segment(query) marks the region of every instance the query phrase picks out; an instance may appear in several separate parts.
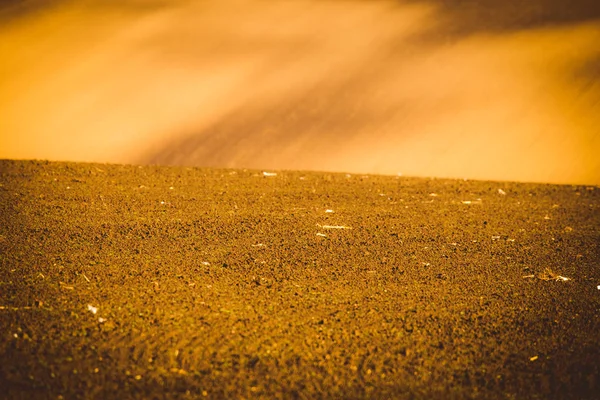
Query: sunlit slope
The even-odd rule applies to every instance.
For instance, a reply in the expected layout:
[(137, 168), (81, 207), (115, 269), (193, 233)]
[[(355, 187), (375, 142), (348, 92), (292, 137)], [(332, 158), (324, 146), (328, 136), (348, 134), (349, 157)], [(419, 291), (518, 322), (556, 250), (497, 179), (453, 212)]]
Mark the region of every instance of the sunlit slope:
[(133, 1), (105, 3), (94, 1), (66, 3), (8, 20), (0, 28), (0, 158), (39, 159), (319, 170), (562, 183), (600, 183), (600, 91), (599, 64), (600, 22), (591, 21), (507, 31), (476, 31), (458, 36), (447, 33), (461, 21), (449, 21), (436, 3), (339, 1), (242, 1), (154, 3), (151, 7)]

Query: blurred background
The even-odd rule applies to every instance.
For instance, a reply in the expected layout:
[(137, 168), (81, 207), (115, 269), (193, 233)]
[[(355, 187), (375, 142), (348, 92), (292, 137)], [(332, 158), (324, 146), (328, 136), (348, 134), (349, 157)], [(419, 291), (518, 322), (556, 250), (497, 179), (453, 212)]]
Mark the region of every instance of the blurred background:
[(577, 184), (600, 184), (600, 0), (503, 0), (75, 0), (71, 1), (3, 0), (0, 4), (0, 158), (272, 169), (288, 169)]

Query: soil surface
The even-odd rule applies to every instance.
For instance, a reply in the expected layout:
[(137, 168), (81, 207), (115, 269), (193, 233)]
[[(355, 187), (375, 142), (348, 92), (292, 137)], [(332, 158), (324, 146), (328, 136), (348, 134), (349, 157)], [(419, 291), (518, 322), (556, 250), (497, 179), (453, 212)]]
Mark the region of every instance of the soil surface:
[(600, 398), (600, 187), (591, 187), (278, 171), (276, 175), (261, 171), (12, 161), (0, 162), (0, 397), (13, 399), (80, 398), (467, 398), (497, 399)]

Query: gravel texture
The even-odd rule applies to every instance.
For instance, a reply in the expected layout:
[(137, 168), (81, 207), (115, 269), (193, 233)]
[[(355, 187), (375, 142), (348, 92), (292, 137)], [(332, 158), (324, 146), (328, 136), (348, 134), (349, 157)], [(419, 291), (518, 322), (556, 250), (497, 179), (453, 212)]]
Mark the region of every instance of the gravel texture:
[(0, 397), (15, 399), (78, 398), (374, 398), (591, 399), (600, 397), (600, 187), (591, 187), (353, 175), (307, 172), (233, 170), (64, 163), (0, 160), (0, 360)]

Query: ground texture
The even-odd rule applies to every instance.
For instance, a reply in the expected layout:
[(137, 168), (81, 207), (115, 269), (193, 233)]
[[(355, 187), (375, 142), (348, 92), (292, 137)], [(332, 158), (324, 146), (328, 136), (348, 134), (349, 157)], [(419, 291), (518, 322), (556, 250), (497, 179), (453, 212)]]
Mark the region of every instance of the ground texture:
[(0, 375), (1, 397), (10, 398), (407, 398), (569, 398), (600, 399), (600, 188), (594, 187), (543, 185), (278, 171), (277, 176), (257, 171), (0, 161)]

